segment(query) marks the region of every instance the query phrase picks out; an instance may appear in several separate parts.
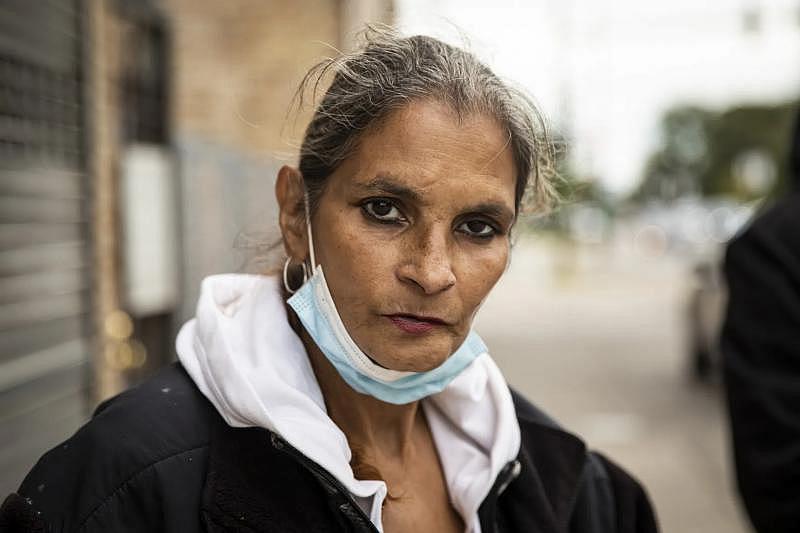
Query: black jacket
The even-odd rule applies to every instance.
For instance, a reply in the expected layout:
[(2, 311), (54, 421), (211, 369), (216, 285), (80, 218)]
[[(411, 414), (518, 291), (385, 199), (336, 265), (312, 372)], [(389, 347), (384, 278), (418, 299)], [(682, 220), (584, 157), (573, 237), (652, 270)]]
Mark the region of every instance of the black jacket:
[[(729, 301), (721, 343), (739, 489), (752, 522), (760, 533), (793, 533), (800, 530), (800, 190), (779, 202), (761, 216), (728, 246), (725, 268), (729, 292)], [(796, 143), (800, 144), (800, 131)]]
[[(23, 482), (17, 494), (9, 495), (0, 512), (0, 531), (163, 532), (359, 532), (376, 531), (339, 482), (272, 432), (258, 428), (233, 428), (227, 425), (177, 363), (141, 385), (100, 405), (92, 420), (67, 441), (44, 455)], [(506, 465), (479, 511), (483, 533), (509, 532), (642, 533), (657, 531), (649, 500), (637, 482), (601, 456), (587, 452), (582, 442), (559, 428), (529, 403), (514, 395), (522, 434), (522, 448), (517, 460)]]

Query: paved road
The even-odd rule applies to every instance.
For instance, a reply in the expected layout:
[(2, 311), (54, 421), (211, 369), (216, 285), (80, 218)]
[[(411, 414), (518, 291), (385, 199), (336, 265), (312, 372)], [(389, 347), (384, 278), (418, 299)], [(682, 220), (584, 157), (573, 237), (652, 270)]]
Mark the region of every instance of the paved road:
[(751, 531), (735, 499), (727, 445), (727, 431), (719, 386), (694, 384), (688, 376), (684, 346), (686, 334), (684, 311), (690, 281), (685, 264), (676, 259), (649, 256), (618, 246), (613, 249), (596, 246), (577, 248), (540, 241), (523, 240), (514, 250), (511, 267), (482, 308), (476, 325), (510, 382), (570, 429), (581, 435), (594, 448), (602, 451), (629, 469), (645, 484), (656, 507), (663, 530), (668, 533), (743, 533)]

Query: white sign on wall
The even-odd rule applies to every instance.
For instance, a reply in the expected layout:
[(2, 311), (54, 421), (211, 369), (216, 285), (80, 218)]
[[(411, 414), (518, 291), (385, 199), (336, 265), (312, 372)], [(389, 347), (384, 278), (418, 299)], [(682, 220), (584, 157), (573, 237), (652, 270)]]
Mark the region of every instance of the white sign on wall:
[(121, 159), (121, 181), (120, 186), (123, 265), (124, 271), (125, 303), (128, 311), (135, 316), (145, 316), (172, 311), (177, 304), (179, 295), (177, 223), (179, 219), (177, 211), (175, 170), (172, 152), (161, 146), (137, 144), (126, 147)]

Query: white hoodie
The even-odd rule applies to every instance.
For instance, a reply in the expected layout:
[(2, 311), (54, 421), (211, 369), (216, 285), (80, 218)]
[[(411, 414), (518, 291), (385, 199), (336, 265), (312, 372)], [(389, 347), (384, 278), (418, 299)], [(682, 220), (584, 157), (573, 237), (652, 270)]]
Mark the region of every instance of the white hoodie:
[[(183, 325), (176, 342), (178, 357), (195, 383), (229, 425), (235, 427), (261, 427), (275, 432), (306, 456), (324, 468), (348, 489), (378, 530), (382, 531), (381, 509), (388, 490), (383, 481), (356, 479), (350, 466), (351, 452), (345, 435), (328, 416), (322, 394), (302, 343), (289, 324), (281, 294), (278, 278), (238, 274), (210, 276), (203, 281), (195, 318)], [(468, 533), (481, 533), (477, 512), (503, 466), (517, 456), (520, 446), (520, 431), (510, 393), (504, 378), (488, 354), (482, 354), (440, 393), (424, 399), (422, 403), (442, 465), (452, 504), (462, 517)]]

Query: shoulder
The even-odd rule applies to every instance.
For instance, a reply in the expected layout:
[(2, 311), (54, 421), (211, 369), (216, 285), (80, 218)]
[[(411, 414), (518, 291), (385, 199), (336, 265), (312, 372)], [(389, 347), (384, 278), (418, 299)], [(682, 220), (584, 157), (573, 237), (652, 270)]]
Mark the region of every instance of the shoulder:
[(559, 425), (554, 419), (511, 387), (512, 398), (520, 426), (523, 450), (533, 455), (533, 459), (550, 460), (555, 456), (560, 456), (559, 460), (565, 464), (576, 465), (581, 468), (586, 457), (587, 451), (585, 444), (579, 437), (569, 432)]
[(777, 249), (781, 249), (796, 256), (800, 256), (800, 192), (795, 192), (780, 200), (757, 216), (742, 232), (732, 239), (728, 247), (726, 260), (736, 259), (742, 253), (752, 254), (771, 253)]
[(582, 488), (573, 512), (573, 523), (591, 517), (605, 521), (608, 531), (632, 532), (656, 532), (658, 529), (656, 516), (649, 498), (645, 490), (638, 480), (620, 466), (605, 456), (597, 452), (590, 452), (583, 478)]
[[(759, 216), (739, 235), (730, 242), (725, 253), (724, 270), (729, 296), (726, 325), (723, 329), (723, 338), (753, 333), (752, 319), (764, 322), (776, 317), (782, 317), (777, 325), (788, 324), (785, 316), (797, 316), (797, 312), (788, 295), (797, 295), (800, 279), (800, 191), (781, 200)], [(788, 329), (782, 339), (792, 339), (791, 333)]]
[(521, 458), (524, 472), (526, 462), (530, 472), (522, 476), (531, 485), (539, 486), (543, 489), (551, 507), (560, 518), (559, 523), (569, 522), (573, 531), (656, 532), (657, 528), (654, 512), (644, 489), (638, 481), (620, 466), (601, 454), (588, 450), (584, 442), (577, 436), (565, 430), (550, 416), (512, 389), (512, 396), (520, 425), (522, 440)]
[(151, 457), (162, 453), (194, 447), (209, 442), (210, 422), (217, 415), (213, 407), (205, 398), (179, 363), (173, 363), (142, 383), (100, 404), (95, 411), (91, 421), (77, 432), (74, 438), (81, 436), (83, 431), (89, 434), (100, 432), (108, 444), (115, 449), (121, 445), (135, 443), (143, 457)]
[[(181, 481), (195, 483), (197, 487), (185, 486), (186, 497), (198, 497), (204, 476), (211, 425), (216, 414), (180, 365), (173, 364), (142, 384), (105, 402), (98, 407), (92, 419), (65, 442), (46, 453), (23, 481), (18, 493), (56, 530), (76, 530), (88, 522), (102, 517), (103, 513), (125, 514), (119, 507), (120, 495), (124, 493), (138, 508), (130, 512), (142, 513), (155, 512), (152, 507), (164, 504), (155, 493)], [(141, 497), (130, 498), (130, 492), (141, 492)]]

